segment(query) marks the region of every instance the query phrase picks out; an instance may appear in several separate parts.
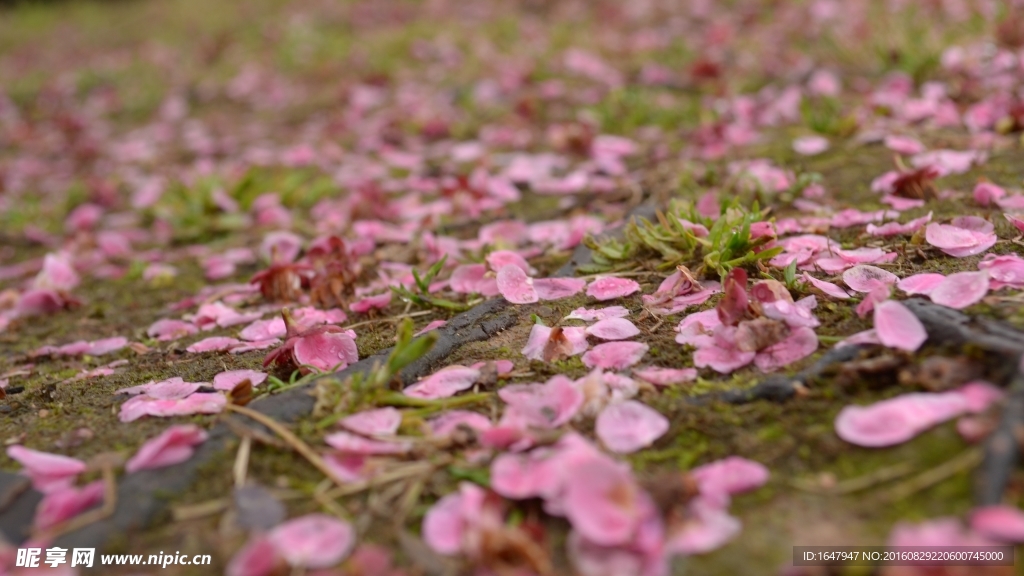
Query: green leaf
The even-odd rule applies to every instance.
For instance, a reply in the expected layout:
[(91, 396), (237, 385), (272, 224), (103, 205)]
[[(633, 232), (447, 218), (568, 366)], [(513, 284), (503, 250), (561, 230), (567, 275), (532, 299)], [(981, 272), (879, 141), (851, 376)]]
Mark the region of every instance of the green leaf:
[(427, 287), (423, 289), (424, 293), (429, 291), (429, 285), (435, 278), (442, 269), (447, 259), (448, 254), (446, 254), (428, 269), (427, 273), (423, 280)]
[(448, 471), (452, 478), (458, 480), (466, 480), (485, 487), (490, 487), (490, 474), (488, 469), (484, 468), (465, 468), (452, 465), (448, 467)]
[(796, 277), (796, 273), (797, 261), (793, 260), (785, 269), (784, 273), (784, 277), (786, 285), (791, 287), (795, 281)]
[(406, 318), (399, 327), (395, 346), (387, 361), (388, 379), (395, 374), (430, 351), (437, 341), (438, 335), (435, 330), (416, 338), (412, 338), (412, 323), (410, 319)]
[(425, 282), (419, 275), (417, 271), (413, 268), (412, 272), (415, 282), (421, 293), (425, 294), (429, 292), (429, 283)]

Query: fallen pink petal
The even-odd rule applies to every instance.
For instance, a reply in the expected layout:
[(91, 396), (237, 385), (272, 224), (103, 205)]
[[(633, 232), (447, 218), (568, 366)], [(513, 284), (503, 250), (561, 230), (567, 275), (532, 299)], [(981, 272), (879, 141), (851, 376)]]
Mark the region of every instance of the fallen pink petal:
[(844, 282), (852, 289), (858, 292), (867, 293), (882, 285), (893, 285), (897, 283), (898, 277), (890, 272), (870, 265), (858, 265), (844, 271), (843, 276)]
[(194, 343), (186, 348), (187, 351), (192, 353), (215, 352), (225, 351), (242, 343), (238, 340), (230, 337), (209, 337)]
[(145, 470), (160, 468), (180, 463), (189, 459), (194, 452), (196, 446), (204, 442), (208, 436), (206, 432), (194, 425), (176, 425), (170, 427), (158, 436), (146, 442), (132, 458), (128, 460), (125, 466), (125, 470), (130, 473)]
[(268, 533), (268, 540), (290, 566), (316, 569), (330, 567), (340, 562), (350, 553), (355, 545), (356, 536), (354, 528), (346, 522), (324, 514), (310, 514), (284, 522)]
[(879, 341), (885, 346), (914, 352), (927, 340), (928, 335), (922, 323), (906, 306), (897, 301), (887, 300), (874, 306), (873, 321)]
[(540, 300), (550, 301), (570, 297), (582, 291), (586, 285), (585, 281), (581, 279), (569, 278), (538, 278), (533, 280), (533, 286)]
[(574, 356), (585, 352), (589, 347), (586, 337), (587, 332), (581, 327), (563, 327), (553, 328), (538, 324), (533, 324), (528, 340), (522, 351), (523, 356), (532, 360), (549, 361), (563, 357)]
[(959, 223), (962, 225), (931, 223), (926, 228), (926, 239), (929, 244), (954, 257), (964, 257), (976, 255), (984, 252), (993, 246), (996, 241), (996, 236), (992, 231), (992, 224), (976, 219)]
[(451, 365), (404, 389), (404, 394), (411, 397), (429, 399), (447, 398), (459, 392), (470, 388), (480, 376), (480, 370), (463, 366)]
[(619, 306), (612, 306), (608, 307), (594, 309), (582, 308), (576, 308), (566, 319), (576, 319), (591, 322), (603, 320), (611, 318), (624, 318), (629, 315), (629, 311), (625, 307)]
[(638, 363), (649, 350), (649, 345), (638, 342), (608, 342), (597, 346), (585, 353), (582, 358), (584, 365), (589, 368), (615, 369), (620, 370)]
[(981, 301), (989, 291), (989, 273), (985, 270), (974, 272), (960, 272), (949, 275), (928, 292), (928, 296), (937, 304), (956, 309), (962, 309), (977, 303)]
[(617, 453), (631, 453), (650, 445), (669, 429), (669, 421), (658, 412), (639, 402), (630, 400), (625, 402), (612, 404), (604, 409), (598, 417), (595, 424), (595, 433), (604, 445), (610, 450)]
[(184, 416), (199, 414), (215, 414), (222, 411), (227, 402), (226, 396), (219, 393), (202, 393), (196, 392), (184, 398), (165, 399), (153, 398), (144, 394), (136, 396), (123, 403), (120, 408), (119, 417), (122, 422), (131, 422), (145, 416), (165, 417)]
[(70, 486), (78, 475), (86, 470), (86, 464), (80, 460), (57, 454), (53, 454), (30, 449), (16, 444), (6, 448), (6, 453), (11, 459), (20, 463), (24, 468), (23, 473), (31, 478), (34, 488), (39, 491), (45, 493), (64, 487)]
[(222, 372), (214, 376), (213, 381), (214, 388), (220, 390), (229, 391), (242, 382), (248, 380), (254, 388), (266, 381), (268, 374), (259, 371), (243, 369), (241, 370), (233, 370)]
[(944, 275), (936, 273), (922, 273), (906, 277), (897, 282), (896, 287), (909, 295), (914, 295), (919, 294), (928, 295), (944, 281), (946, 277)]
[(605, 340), (622, 340), (634, 337), (640, 334), (640, 330), (631, 322), (624, 318), (610, 318), (608, 319), (600, 320), (585, 329), (587, 334)]
[(641, 379), (656, 385), (663, 386), (677, 385), (695, 380), (697, 376), (697, 369), (687, 368), (680, 369), (652, 367), (633, 370), (633, 375)]
[(401, 413), (395, 408), (387, 407), (356, 413), (339, 421), (340, 425), (352, 431), (369, 436), (385, 435), (395, 435), (401, 423)]
[(354, 339), (347, 334), (323, 332), (299, 338), (294, 344), (293, 357), (299, 366), (311, 366), (323, 372), (343, 369), (349, 364), (358, 362), (358, 353)]
[(514, 304), (526, 304), (536, 302), (540, 299), (537, 292), (533, 285), (533, 280), (519, 267), (511, 263), (502, 267), (497, 273), (497, 280), (498, 290), (505, 299)]
[(1003, 542), (1016, 543), (1024, 542), (1024, 512), (1017, 508), (1004, 505), (992, 505), (973, 510), (970, 515), (970, 525), (971, 529), (991, 539)]
[(840, 438), (855, 445), (870, 447), (890, 446), (904, 442), (933, 426), (962, 414), (983, 409), (982, 404), (972, 401), (971, 396), (960, 390), (941, 393), (914, 393), (906, 394), (868, 406), (846, 406), (835, 419), (835, 429)]
[(605, 301), (624, 297), (639, 291), (641, 286), (635, 281), (627, 278), (609, 277), (603, 277), (593, 280), (587, 287), (586, 294), (600, 301)]
[(102, 480), (97, 480), (80, 488), (69, 486), (47, 493), (37, 507), (33, 526), (38, 530), (46, 530), (75, 517), (103, 501), (104, 495), (104, 485)]

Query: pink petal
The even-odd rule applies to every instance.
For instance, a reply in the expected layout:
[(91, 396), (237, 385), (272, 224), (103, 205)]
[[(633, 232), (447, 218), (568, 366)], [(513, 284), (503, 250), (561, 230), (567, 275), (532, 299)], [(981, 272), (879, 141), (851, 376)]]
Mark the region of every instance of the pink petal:
[(755, 365), (763, 372), (770, 372), (786, 366), (810, 355), (818, 349), (818, 340), (814, 331), (807, 327), (798, 327), (791, 330), (790, 334), (783, 340), (756, 353), (754, 360)]
[(911, 137), (898, 135), (890, 135), (885, 137), (884, 144), (886, 147), (900, 154), (909, 155), (919, 154), (927, 150), (921, 142)]
[(966, 228), (949, 224), (932, 223), (926, 227), (926, 239), (928, 243), (949, 255), (956, 257), (963, 257), (975, 255), (984, 252), (993, 246), (997, 239), (995, 234), (989, 231)]
[(1003, 542), (1019, 543), (1024, 542), (1024, 513), (1017, 508), (1006, 505), (993, 505), (975, 509), (970, 516), (970, 528), (986, 537)]
[(477, 486), (463, 482), (460, 486), (460, 491), (444, 496), (428, 510), (423, 520), (422, 531), (424, 542), (435, 552), (445, 555), (454, 555), (461, 551), (468, 528), (467, 524), (473, 515), (470, 509), (483, 500), (484, 490)]
[(179, 320), (167, 319), (162, 319), (153, 323), (147, 330), (147, 335), (161, 341), (175, 340), (182, 337), (197, 333), (200, 330), (192, 323)]
[(62, 252), (63, 253), (49, 253), (45, 255), (41, 271), (37, 275), (33, 283), (33, 288), (54, 290), (64, 292), (70, 292), (80, 283), (80, 279), (70, 261), (70, 254)]
[(668, 386), (692, 381), (696, 379), (697, 375), (697, 370), (693, 368), (674, 369), (670, 368), (651, 367), (640, 369), (634, 369), (632, 373), (635, 377), (659, 386)]
[(344, 482), (354, 482), (367, 479), (370, 477), (369, 471), (367, 466), (369, 457), (363, 454), (343, 452), (330, 452), (322, 455), (323, 460), (325, 464), (337, 478)]
[(493, 426), (489, 418), (481, 414), (474, 412), (462, 410), (451, 410), (429, 421), (432, 434), (436, 436), (448, 436), (460, 426), (463, 425), (480, 432), (488, 430)]
[(604, 369), (622, 370), (639, 362), (647, 352), (649, 348), (647, 344), (636, 342), (609, 342), (596, 346), (584, 354), (582, 358), (583, 364), (588, 368), (598, 367)]
[(986, 411), (990, 405), (1005, 398), (1005, 392), (1001, 389), (985, 381), (979, 380), (968, 383), (953, 391), (962, 396), (967, 406), (967, 411), (973, 413), (981, 413)]
[(239, 340), (229, 337), (217, 336), (219, 337), (209, 337), (192, 344), (185, 349), (192, 353), (199, 353), (217, 351), (225, 351), (235, 346), (242, 344)]
[(588, 322), (610, 318), (620, 318), (628, 316), (629, 312), (625, 307), (619, 306), (612, 306), (598, 309), (589, 309), (582, 307), (576, 309), (565, 318), (570, 319), (576, 319), (583, 320)]
[(104, 493), (104, 483), (101, 479), (79, 488), (69, 486), (47, 493), (37, 507), (33, 527), (37, 530), (45, 530), (74, 517), (103, 501)]
[(497, 272), (497, 283), (499, 292), (510, 302), (516, 304), (525, 304), (537, 302), (540, 298), (533, 286), (533, 279), (529, 278), (523, 270), (517, 266), (509, 264), (503, 267)]
[(293, 567), (326, 568), (339, 563), (349, 554), (355, 543), (355, 531), (350, 524), (334, 517), (323, 514), (311, 514), (287, 521), (273, 529), (267, 536), (282, 557)]
[(747, 289), (747, 273), (741, 268), (734, 268), (728, 273), (723, 288), (723, 296), (715, 307), (720, 323), (727, 326), (734, 326), (746, 316), (748, 308), (749, 300)]
[(251, 341), (259, 341), (285, 337), (287, 330), (283, 318), (279, 316), (268, 320), (256, 320), (241, 330), (239, 336), (242, 340)]
[(601, 301), (624, 297), (639, 291), (641, 286), (635, 281), (630, 279), (614, 277), (604, 277), (593, 280), (587, 288), (587, 295)]
[(338, 424), (352, 431), (369, 436), (384, 436), (393, 435), (397, 432), (402, 420), (401, 412), (393, 407), (386, 407), (360, 412), (343, 418)]
[(982, 206), (988, 206), (1002, 198), (1006, 195), (1006, 190), (990, 182), (979, 182), (975, 187), (973, 191), (973, 196), (976, 202)]
[(756, 352), (745, 352), (734, 348), (726, 349), (715, 346), (701, 347), (693, 353), (694, 365), (700, 368), (705, 367), (709, 367), (722, 374), (728, 374), (750, 363), (756, 356)]
[(840, 438), (855, 445), (870, 447), (890, 446), (907, 441), (926, 429), (957, 416), (969, 410), (968, 402), (962, 393), (954, 391), (945, 393), (912, 393), (876, 403), (870, 406), (847, 406), (836, 416), (835, 429)]
[(533, 280), (533, 285), (540, 300), (550, 301), (569, 297), (573, 296), (582, 291), (586, 284), (586, 280), (574, 278), (539, 278)]
[(259, 249), (259, 253), (266, 261), (274, 263), (289, 263), (294, 261), (298, 256), (303, 244), (302, 238), (295, 234), (287, 231), (273, 231), (265, 235)]
[(358, 361), (358, 353), (354, 338), (344, 333), (322, 332), (298, 338), (294, 345), (293, 356), (297, 365), (310, 365), (321, 371), (337, 370), (344, 369), (347, 365)]
[(904, 278), (897, 283), (897, 287), (909, 295), (924, 294), (929, 294), (940, 284), (945, 280), (945, 276), (937, 273), (920, 273)]
[(408, 396), (418, 398), (431, 399), (446, 398), (471, 387), (480, 377), (480, 370), (458, 365), (450, 365), (404, 389), (403, 393)]
[(887, 300), (878, 304), (874, 307), (873, 320), (877, 337), (882, 344), (889, 347), (915, 352), (927, 339), (928, 334), (920, 320), (902, 303), (891, 300)]
[(983, 541), (966, 531), (959, 520), (955, 518), (940, 518), (916, 524), (910, 524), (906, 522), (900, 522), (895, 525), (888, 539), (888, 546), (947, 546), (991, 545), (991, 542)]
[(793, 150), (802, 155), (817, 155), (829, 149), (829, 139), (819, 136), (805, 136), (794, 139), (793, 144)]
[[(347, 315), (342, 309), (336, 308), (321, 310), (308, 306), (295, 309), (292, 314), (299, 326), (306, 327), (312, 327), (321, 324), (337, 324), (343, 322), (347, 319)], [(276, 319), (282, 319), (278, 315)]]
[(995, 200), (995, 203), (1004, 210), (1014, 213), (1018, 213), (1022, 210), (1024, 210), (1024, 194), (1014, 194), (1003, 198)]
[(858, 292), (867, 293), (882, 285), (894, 285), (899, 279), (895, 274), (874, 266), (866, 265), (858, 265), (846, 270), (843, 274), (844, 282), (852, 289)]
[(414, 333), (414, 337), (419, 336), (442, 327), (447, 324), (447, 320), (436, 320), (429, 323), (420, 330)]
[[(514, 368), (514, 363), (509, 360), (498, 360), (493, 362), (499, 375), (506, 375), (512, 372)], [(470, 368), (481, 370), (489, 361), (480, 361), (470, 365)]]
[(565, 376), (556, 375), (543, 384), (512, 384), (499, 389), (499, 397), (506, 402), (511, 410), (527, 424), (539, 428), (556, 428), (568, 422), (579, 411), (584, 399), (583, 393), (576, 387), (574, 382)]
[(267, 378), (268, 374), (255, 370), (241, 369), (239, 370), (231, 370), (222, 372), (214, 376), (213, 383), (215, 389), (229, 391), (247, 378), (254, 387), (263, 383)]
[(16, 313), (21, 316), (30, 316), (54, 313), (63, 309), (69, 301), (59, 293), (53, 290), (47, 289), (31, 289), (22, 293), (14, 309)]
[(666, 550), (674, 554), (691, 555), (708, 553), (719, 548), (738, 535), (741, 530), (741, 524), (739, 520), (729, 515), (726, 511), (697, 499), (688, 508), (689, 515), (683, 526), (670, 537), (665, 544)]
[(33, 450), (16, 444), (7, 448), (6, 453), (11, 459), (20, 463), (24, 468), (24, 473), (31, 478), (34, 488), (40, 492), (45, 493), (70, 486), (78, 475), (86, 470), (86, 463), (70, 457)]
[(230, 353), (234, 355), (242, 354), (250, 351), (259, 350), (264, 350), (276, 346), (281, 343), (280, 339), (272, 338), (273, 339), (262, 340), (258, 340), (237, 345), (230, 348)]
[(596, 419), (595, 428), (596, 435), (609, 450), (620, 454), (631, 453), (648, 446), (669, 430), (669, 422), (663, 415), (643, 404), (633, 400), (610, 405), (604, 409)]
[(388, 291), (377, 295), (366, 297), (352, 303), (349, 307), (351, 311), (359, 313), (366, 313), (372, 310), (385, 308), (390, 304), (392, 297), (392, 292)]
[(572, 477), (565, 487), (564, 506), (566, 515), (575, 530), (592, 542), (605, 546), (613, 546), (627, 543), (633, 536), (642, 518), (640, 507), (636, 506), (634, 499), (643, 498), (630, 473), (628, 467), (604, 457), (591, 457), (577, 463), (574, 468)]
[(718, 494), (729, 496), (749, 491), (763, 486), (769, 478), (769, 470), (764, 466), (757, 462), (736, 456), (731, 456), (695, 468), (690, 471), (690, 475), (697, 483), (702, 496), (706, 496)]
[[(522, 351), (525, 357), (533, 360), (544, 361), (544, 351), (551, 338), (553, 328), (539, 324), (534, 324), (527, 342)], [(562, 327), (562, 334), (569, 344), (568, 356), (575, 356), (587, 350), (589, 345), (586, 339), (586, 331), (581, 327)]]
[(156, 437), (144, 443), (136, 453), (126, 464), (125, 468), (127, 472), (132, 473), (142, 470), (160, 468), (186, 461), (192, 456), (195, 447), (207, 439), (207, 433), (196, 425), (190, 424), (172, 426)]
[(962, 309), (981, 301), (989, 290), (989, 279), (987, 270), (983, 270), (976, 272), (960, 272), (949, 275), (928, 294), (931, 300), (937, 304), (956, 309)]
[(837, 349), (838, 348), (851, 345), (882, 345), (874, 329), (864, 330), (847, 337), (836, 344)]
[(483, 264), (458, 265), (452, 272), (450, 279), (450, 286), (453, 291), (464, 294), (478, 293), (486, 297), (490, 297), (498, 294), (497, 284), (493, 277), (487, 277), (487, 267)]
[(85, 354), (93, 356), (100, 356), (114, 352), (124, 348), (128, 343), (127, 338), (121, 337), (114, 337), (91, 342), (85, 352)]
[(975, 232), (988, 234), (994, 231), (994, 225), (983, 217), (970, 215), (956, 216), (950, 221), (950, 225)]
[(833, 283), (817, 279), (805, 272), (802, 277), (804, 281), (808, 282), (813, 286), (827, 295), (839, 299), (849, 299), (850, 295), (845, 290)]
[[(924, 199), (910, 199), (897, 196), (891, 194), (883, 197), (881, 201), (890, 205), (895, 211), (904, 211), (925, 206)], [(886, 232), (893, 234), (898, 234), (902, 230), (902, 226), (894, 222), (889, 222), (881, 227)], [(876, 235), (880, 228), (869, 224), (867, 226), (873, 229), (868, 231), (869, 234)]]
[(559, 459), (556, 453), (536, 450), (529, 453), (504, 453), (495, 458), (491, 465), (491, 488), (500, 495), (512, 499), (523, 499), (546, 496), (554, 492), (554, 488), (562, 483), (562, 475), (558, 465)]
[[(875, 236), (880, 236), (885, 237), (897, 235), (911, 235), (915, 233), (926, 224), (931, 221), (932, 214), (930, 211), (926, 216), (920, 217), (903, 224), (896, 222), (889, 222), (880, 226), (876, 226), (873, 224), (868, 224), (866, 230), (868, 234)], [(890, 197), (895, 199), (897, 197)]]
[(324, 441), (334, 449), (344, 454), (365, 455), (394, 454), (401, 454), (407, 452), (411, 446), (407, 443), (368, 439), (345, 431), (338, 431), (325, 436)]
[(151, 382), (140, 385), (116, 390), (114, 394), (126, 394), (133, 395), (144, 394), (152, 398), (159, 399), (174, 399), (185, 398), (198, 390), (204, 383), (196, 383), (184, 382), (182, 378), (178, 377), (173, 377), (168, 379), (157, 382)]
[(210, 330), (217, 326), (222, 327), (228, 327), (240, 324), (248, 323), (260, 318), (261, 314), (259, 312), (243, 314), (219, 301), (201, 305), (194, 316), (191, 318), (194, 324), (205, 330)]
[(254, 534), (244, 546), (236, 552), (227, 565), (225, 572), (226, 576), (272, 576), (281, 566), (283, 560), (267, 535), (261, 534)]
[(140, 395), (132, 398), (121, 405), (119, 417), (122, 422), (130, 422), (147, 415), (161, 417), (186, 416), (196, 414), (213, 414), (221, 412), (226, 404), (226, 397), (219, 393), (194, 393), (186, 398), (180, 399), (155, 399), (145, 395)]
[(1018, 215), (1004, 213), (1004, 218), (1014, 226), (1019, 231), (1024, 232), (1024, 220)]
[(497, 250), (487, 255), (486, 260), (492, 270), (498, 271), (505, 266), (512, 265), (518, 267), (526, 274), (533, 274), (535, 271), (520, 254), (507, 250)]
[(978, 265), (979, 269), (987, 270), (991, 279), (990, 284), (992, 289), (998, 289), (1004, 286), (1024, 287), (1024, 260), (1015, 254), (1005, 254), (1003, 255), (987, 255)]
[(586, 328), (586, 333), (604, 340), (621, 340), (633, 337), (639, 334), (640, 330), (631, 322), (624, 318), (608, 318), (610, 319), (601, 320)]

